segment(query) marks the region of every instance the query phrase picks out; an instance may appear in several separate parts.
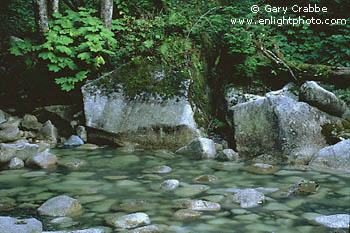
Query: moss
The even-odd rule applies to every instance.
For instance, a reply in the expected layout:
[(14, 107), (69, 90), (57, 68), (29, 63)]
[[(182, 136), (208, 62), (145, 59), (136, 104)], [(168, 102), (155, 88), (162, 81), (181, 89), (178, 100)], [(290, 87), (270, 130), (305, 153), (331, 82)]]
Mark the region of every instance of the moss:
[(292, 62), (288, 62), (288, 65), (294, 68), (299, 72), (298, 76), (304, 76), (304, 75), (308, 77), (318, 77), (329, 78), (331, 73), (333, 71), (331, 66), (321, 65), (317, 64), (317, 65), (301, 63)]
[(345, 130), (348, 130), (346, 129), (350, 130), (350, 121), (348, 120), (344, 120), (343, 119), (342, 124)]

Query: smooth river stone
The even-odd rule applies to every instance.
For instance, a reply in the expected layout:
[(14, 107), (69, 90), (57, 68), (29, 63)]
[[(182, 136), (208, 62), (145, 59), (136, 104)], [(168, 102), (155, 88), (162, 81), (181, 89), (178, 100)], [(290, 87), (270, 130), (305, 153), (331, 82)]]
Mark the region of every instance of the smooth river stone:
[(26, 178), (42, 177), (47, 175), (48, 174), (44, 171), (32, 171), (34, 172), (30, 172), (22, 174), (21, 177)]
[(197, 183), (212, 183), (218, 180), (218, 177), (217, 177), (213, 175), (202, 175), (200, 176), (195, 178), (193, 181)]
[(206, 191), (210, 189), (210, 187), (205, 185), (187, 185), (176, 189), (174, 193), (176, 195), (182, 197), (187, 197), (194, 196), (201, 193)]
[(106, 219), (107, 224), (117, 228), (128, 229), (135, 228), (144, 225), (149, 225), (151, 222), (148, 215), (144, 213), (140, 212), (136, 213), (135, 213), (122, 216), (108, 216)]
[(197, 211), (219, 211), (221, 208), (220, 204), (218, 203), (200, 200), (186, 200), (182, 201), (177, 201), (175, 202), (175, 206), (178, 208), (185, 208)]
[(173, 169), (168, 166), (162, 165), (158, 166), (157, 166), (143, 170), (142, 172), (145, 173), (150, 173), (161, 174), (170, 173), (172, 170)]
[(178, 220), (182, 220), (189, 221), (197, 219), (201, 216), (201, 212), (189, 209), (180, 209), (174, 213), (174, 218)]

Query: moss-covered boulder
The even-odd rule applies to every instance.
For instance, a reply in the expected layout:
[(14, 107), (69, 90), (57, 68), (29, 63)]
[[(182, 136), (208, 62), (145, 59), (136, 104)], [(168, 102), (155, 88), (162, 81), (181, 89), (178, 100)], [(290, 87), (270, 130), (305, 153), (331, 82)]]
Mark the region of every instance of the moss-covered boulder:
[[(165, 148), (176, 149), (187, 144), (193, 139), (200, 136), (199, 126), (204, 126), (209, 102), (205, 97), (207, 96), (206, 89), (206, 81), (204, 77), (197, 73), (193, 73), (177, 71), (168, 71), (164, 67), (146, 62), (133, 61), (123, 67), (86, 84), (82, 88), (86, 125), (92, 129), (96, 129), (101, 130), (101, 136), (106, 138), (104, 132), (108, 133), (108, 138), (113, 138), (112, 142), (114, 141), (119, 145), (123, 142), (130, 142), (138, 144), (142, 148)], [(99, 137), (95, 130), (93, 134), (88, 133), (88, 140), (92, 141), (91, 134), (96, 139)]]

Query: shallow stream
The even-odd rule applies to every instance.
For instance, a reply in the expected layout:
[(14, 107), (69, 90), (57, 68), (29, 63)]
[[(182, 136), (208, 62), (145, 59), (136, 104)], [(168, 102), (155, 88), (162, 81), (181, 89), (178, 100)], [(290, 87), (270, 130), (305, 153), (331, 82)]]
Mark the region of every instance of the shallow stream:
[[(194, 232), (198, 233), (217, 232), (255, 233), (259, 232), (292, 233), (316, 233), (331, 232), (333, 231), (309, 220), (315, 216), (350, 213), (350, 173), (331, 173), (309, 170), (295, 170), (282, 167), (275, 173), (271, 175), (258, 175), (239, 170), (247, 164), (235, 162), (220, 162), (213, 160), (196, 160), (186, 157), (179, 156), (167, 151), (148, 151), (138, 150), (134, 152), (124, 152), (119, 149), (103, 148), (91, 151), (74, 149), (55, 149), (50, 151), (58, 156), (59, 165), (55, 168), (47, 170), (33, 170), (25, 169), (0, 171), (0, 198), (15, 202), (15, 209), (7, 211), (0, 211), (2, 216), (6, 216), (25, 218), (34, 217), (43, 222), (45, 231), (80, 229), (102, 226), (108, 227), (103, 219), (109, 214), (117, 214), (124, 215), (134, 211), (148, 214), (153, 224), (157, 224), (168, 232)], [(229, 188), (272, 188), (287, 189), (301, 180), (312, 180), (320, 184), (320, 188), (316, 193), (305, 196), (282, 197), (279, 192), (265, 193), (266, 201), (257, 207), (244, 209), (237, 204), (225, 201), (227, 196), (232, 194)], [(56, 225), (49, 221), (53, 218), (38, 216), (36, 210), (41, 204), (50, 198), (62, 194), (79, 199), (85, 210), (82, 215), (73, 218), (75, 225)], [(221, 203), (221, 211), (204, 212), (197, 220), (185, 221), (174, 218), (174, 213), (178, 210), (174, 202), (183, 199), (197, 199), (213, 201)], [(160, 183), (167, 179), (176, 179), (180, 181), (180, 187), (172, 191), (165, 191), (160, 189)], [(172, 168), (172, 172), (157, 174), (147, 170), (160, 165), (166, 165)], [(200, 175), (213, 175), (218, 179), (207, 183), (198, 183), (193, 180)], [(195, 183), (209, 186), (200, 191), (192, 189)], [(138, 207), (130, 206), (126, 203), (136, 200), (143, 200)]]

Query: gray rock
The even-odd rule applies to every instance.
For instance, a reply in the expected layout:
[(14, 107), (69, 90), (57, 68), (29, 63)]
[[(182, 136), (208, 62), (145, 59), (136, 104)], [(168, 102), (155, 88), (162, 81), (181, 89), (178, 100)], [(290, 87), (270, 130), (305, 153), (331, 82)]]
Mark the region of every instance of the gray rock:
[(336, 95), (331, 92), (330, 92), (319, 86), (316, 82), (312, 81), (307, 82), (301, 86), (300, 93), (300, 98), (311, 105), (316, 107), (323, 111), (336, 116), (341, 117), (349, 110), (344, 102), (337, 98)]
[(52, 216), (57, 217), (74, 216), (80, 214), (82, 211), (82, 207), (78, 200), (77, 200), (65, 195), (61, 195), (50, 199), (41, 205), (38, 209), (39, 213), (42, 215)]
[(120, 203), (118, 203), (111, 206), (111, 209), (116, 211), (120, 211), (128, 213), (131, 213), (143, 211), (146, 209), (148, 202), (145, 200), (127, 200)]
[(168, 166), (163, 165), (159, 165), (161, 166), (158, 166), (151, 168), (143, 170), (143, 173), (152, 173), (161, 174), (170, 173), (172, 170), (172, 168)]
[(215, 144), (211, 139), (203, 138), (197, 138), (193, 140), (189, 143), (189, 144), (179, 149), (174, 153), (179, 154), (181, 154), (190, 156), (194, 156), (200, 159), (207, 159), (214, 158), (216, 153)]
[(225, 149), (221, 151), (216, 154), (216, 159), (220, 161), (237, 161), (239, 158), (239, 154), (233, 150), (231, 149)]
[(267, 153), (279, 158), (283, 155), (287, 156), (289, 161), (303, 164), (307, 164), (311, 159), (312, 155), (327, 145), (325, 137), (321, 133), (323, 124), (329, 123), (339, 125), (341, 124), (341, 119), (329, 115), (305, 103), (298, 102), (291, 98), (283, 96), (272, 96), (237, 105), (232, 108), (233, 112), (234, 137), (236, 142), (236, 147), (238, 152), (241, 157), (255, 157), (260, 154)]
[(90, 229), (78, 230), (62, 231), (44, 231), (41, 233), (108, 233), (107, 231), (101, 228), (88, 228)]
[(84, 142), (79, 136), (73, 135), (65, 142), (64, 141), (64, 146), (79, 146), (84, 144)]
[(9, 165), (8, 163), (8, 168), (11, 169), (20, 169), (24, 167), (24, 161), (16, 157), (15, 157), (11, 159)]
[(128, 233), (159, 233), (163, 232), (158, 226), (154, 225), (148, 225), (150, 226), (145, 226), (136, 228), (132, 230), (128, 231)]
[(57, 160), (57, 159), (56, 155), (52, 154), (47, 151), (43, 151), (45, 152), (41, 152), (34, 156), (26, 160), (26, 166), (31, 167), (35, 167), (47, 169), (47, 168), (51, 168), (55, 166), (56, 166)]
[(335, 214), (337, 215), (321, 216), (314, 218), (314, 219), (317, 223), (321, 224), (330, 228), (345, 228), (349, 229), (350, 228), (349, 223), (350, 225), (350, 215), (348, 214)]
[(16, 201), (14, 199), (6, 197), (1, 197), (0, 202), (0, 212), (2, 211), (6, 211), (13, 210), (16, 206)]
[(183, 201), (179, 201), (175, 203), (175, 206), (178, 208), (184, 208), (197, 211), (220, 211), (221, 207), (219, 203), (212, 202), (208, 201), (198, 200), (185, 200)]
[(33, 115), (25, 114), (21, 122), (21, 127), (27, 130), (38, 130), (42, 128), (42, 124), (38, 122), (37, 118)]
[(0, 217), (0, 232), (5, 233), (41, 233), (42, 231), (42, 223), (36, 219), (35, 218), (25, 219), (18, 219), (10, 217), (4, 216), (6, 217)]
[(173, 190), (174, 190), (179, 186), (180, 182), (178, 180), (174, 179), (171, 179), (163, 181), (160, 185), (161, 189), (170, 191)]
[(186, 221), (198, 219), (201, 215), (201, 212), (189, 209), (180, 209), (174, 213), (174, 218), (180, 220), (186, 220)]
[(182, 187), (176, 189), (174, 193), (176, 195), (182, 197), (187, 197), (194, 196), (198, 194), (202, 193), (210, 189), (210, 187), (206, 185), (202, 185), (198, 184), (194, 185), (183, 184)]
[(115, 216), (107, 217), (106, 220), (107, 224), (108, 224), (114, 227), (125, 229), (129, 229), (138, 227), (144, 225), (149, 225), (151, 222), (148, 215), (144, 213), (140, 212), (136, 213), (135, 213), (122, 216)]
[(260, 163), (256, 163), (249, 166), (242, 168), (241, 170), (249, 172), (254, 174), (258, 174), (267, 175), (276, 173), (279, 169), (278, 168), (274, 166), (269, 164)]
[(84, 126), (78, 126), (76, 129), (76, 133), (78, 137), (79, 137), (85, 142), (87, 142), (87, 137), (88, 139), (87, 134), (87, 132)]
[(6, 163), (10, 161), (11, 159), (15, 157), (15, 155), (16, 149), (10, 144), (8, 144), (0, 143), (0, 164)]
[(18, 127), (9, 127), (11, 128), (7, 128), (0, 130), (0, 142), (13, 142), (19, 139), (20, 139), (21, 135), (20, 131)]
[(5, 112), (3, 112), (0, 108), (0, 124), (6, 121), (7, 119)]
[(171, 149), (178, 148), (187, 144), (193, 139), (200, 136), (200, 132), (197, 127), (194, 117), (194, 112), (187, 98), (175, 97), (167, 100), (150, 96), (145, 100), (142, 96), (131, 99), (125, 98), (123, 87), (115, 88), (113, 93), (109, 93), (97, 84), (106, 81), (111, 80), (111, 76), (118, 74), (114, 73), (110, 73), (102, 77), (86, 84), (82, 88), (86, 126), (102, 130), (115, 134), (120, 134), (123, 141), (128, 141), (142, 145), (151, 145), (155, 148), (164, 148), (166, 147)]
[(232, 196), (232, 200), (235, 202), (239, 203), (242, 208), (250, 208), (255, 207), (264, 202), (265, 200), (265, 196), (263, 193), (259, 192), (254, 189), (241, 189), (243, 190), (239, 190)]
[(238, 104), (243, 103), (250, 101), (259, 99), (264, 97), (260, 96), (251, 94), (248, 94), (244, 93), (244, 90), (237, 87), (233, 87), (226, 90), (225, 97), (226, 101), (228, 105), (228, 109), (230, 109), (234, 106)]
[(49, 143), (57, 143), (57, 138), (58, 136), (56, 127), (52, 124), (50, 120), (49, 120), (44, 123), (42, 128), (40, 129), (38, 133), (37, 138), (41, 140), (44, 140)]
[(348, 173), (350, 172), (350, 139), (348, 139), (340, 142), (334, 145), (326, 147), (322, 149), (316, 153), (315, 154), (312, 160), (309, 165), (315, 167), (326, 168), (342, 170)]
[(2, 123), (0, 123), (0, 128), (1, 130), (9, 128), (18, 128), (20, 124), (20, 119), (13, 117), (11, 117), (7, 119), (8, 120)]

